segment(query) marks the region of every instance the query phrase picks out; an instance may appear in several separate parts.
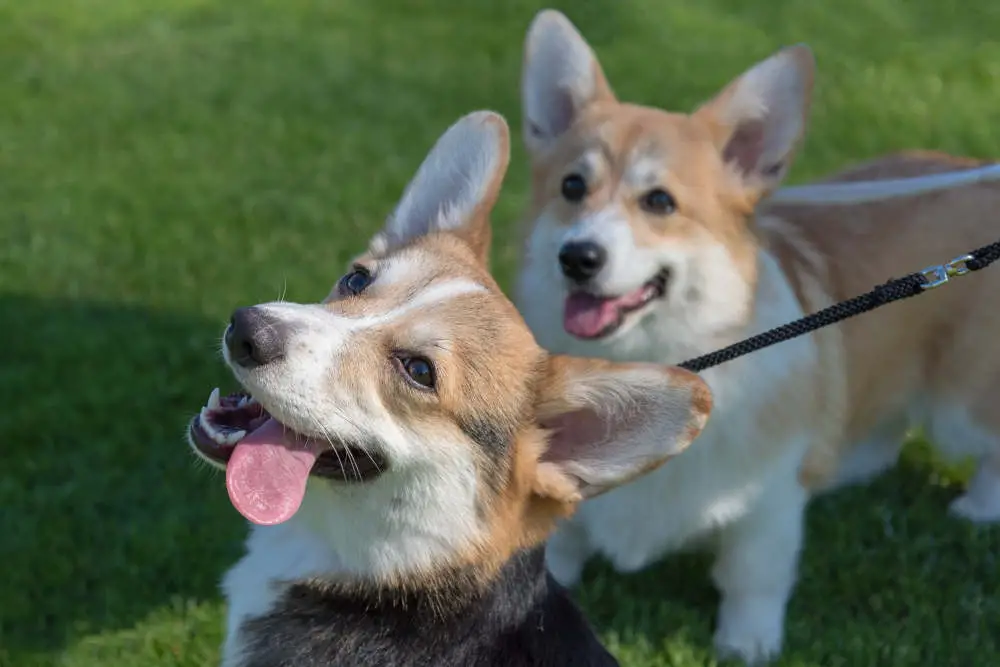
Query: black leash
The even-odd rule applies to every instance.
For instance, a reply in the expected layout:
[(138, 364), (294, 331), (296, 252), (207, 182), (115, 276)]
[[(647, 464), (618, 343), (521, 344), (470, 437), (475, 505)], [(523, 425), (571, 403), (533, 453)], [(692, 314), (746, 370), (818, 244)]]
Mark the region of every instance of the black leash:
[(899, 300), (915, 296), (946, 283), (951, 278), (982, 269), (1000, 258), (1000, 241), (991, 244), (956, 258), (945, 264), (932, 266), (920, 271), (875, 287), (872, 291), (833, 305), (795, 321), (775, 328), (711, 353), (681, 363), (680, 367), (695, 372), (699, 372), (753, 352), (808, 333)]

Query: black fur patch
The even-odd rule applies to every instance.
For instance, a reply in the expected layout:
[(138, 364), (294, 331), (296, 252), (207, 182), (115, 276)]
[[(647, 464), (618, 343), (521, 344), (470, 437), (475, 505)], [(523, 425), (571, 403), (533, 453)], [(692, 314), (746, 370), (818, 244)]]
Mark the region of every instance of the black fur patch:
[(511, 425), (499, 424), (476, 419), (468, 420), (459, 418), (459, 425), (463, 432), (481, 447), (486, 455), (492, 459), (505, 459), (508, 455), (515, 431)]
[(469, 573), (454, 573), (439, 590), (405, 591), (387, 588), (346, 588), (319, 581), (303, 582), (293, 585), (268, 615), (247, 621), (240, 629), (245, 649), (240, 667), (560, 667), (607, 667), (617, 665), (567, 594), (545, 571), (542, 547), (514, 555), (486, 590), (476, 587)]
[(457, 421), (460, 428), (471, 440), (477, 444), (483, 455), (488, 467), (485, 481), (496, 494), (501, 491), (506, 481), (510, 458), (510, 453), (514, 438), (514, 430), (511, 426), (475, 419), (464, 419), (459, 417)]

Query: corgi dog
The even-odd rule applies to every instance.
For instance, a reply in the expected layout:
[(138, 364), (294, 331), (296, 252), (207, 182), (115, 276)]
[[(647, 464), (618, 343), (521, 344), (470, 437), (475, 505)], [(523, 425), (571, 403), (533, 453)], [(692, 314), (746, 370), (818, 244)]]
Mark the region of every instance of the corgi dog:
[(222, 586), (228, 605), (223, 667), (605, 665), (615, 665), (565, 591), (545, 570), (543, 543), (550, 531), (582, 501), (655, 468), (687, 447), (705, 425), (713, 401), (705, 383), (695, 373), (655, 364), (620, 363), (549, 354), (536, 344), (526, 324), (489, 274), (490, 215), (509, 161), (509, 129), (501, 115), (478, 111), (456, 122), (434, 145), (383, 228), (319, 304), (272, 302), (236, 309), (223, 337), (222, 356), (244, 391), (222, 398), (216, 389), (189, 425), (189, 444), (202, 459), (224, 471), (230, 502), (252, 523), (244, 557), (225, 575)]
[[(515, 302), (541, 347), (556, 353), (597, 357), (616, 362), (681, 363), (870, 290), (877, 284), (941, 263), (1000, 238), (1000, 168), (933, 152), (890, 155), (845, 171), (820, 184), (779, 188), (806, 128), (814, 71), (813, 56), (805, 45), (785, 48), (749, 69), (689, 115), (617, 101), (593, 51), (565, 15), (549, 10), (538, 14), (527, 33), (522, 76), (523, 126), (533, 176)], [(652, 473), (581, 505), (572, 518), (562, 521), (547, 546), (547, 564), (561, 584), (573, 585), (590, 556), (602, 555), (620, 572), (636, 571), (674, 550), (709, 547), (715, 555), (710, 577), (721, 594), (714, 640), (719, 655), (763, 663), (781, 653), (786, 604), (794, 587), (807, 499), (822, 491), (868, 479), (895, 463), (909, 427), (919, 424), (947, 454), (979, 457), (979, 470), (952, 507), (954, 514), (979, 522), (1000, 520), (1000, 347), (991, 341), (1000, 329), (1000, 314), (989, 305), (1000, 291), (1000, 270), (974, 274), (946, 287), (703, 371), (716, 407), (698, 445)]]

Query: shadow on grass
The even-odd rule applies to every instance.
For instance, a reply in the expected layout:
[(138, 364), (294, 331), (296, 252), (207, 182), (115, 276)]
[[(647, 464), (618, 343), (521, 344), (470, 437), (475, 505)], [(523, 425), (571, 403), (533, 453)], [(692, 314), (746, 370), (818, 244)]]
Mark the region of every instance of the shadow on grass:
[(79, 636), (103, 630), (130, 627), (151, 611), (166, 604), (216, 597), (218, 576), (237, 558), (244, 527), (227, 502), (221, 478), (198, 465), (181, 439), (187, 416), (199, 407), (210, 388), (226, 380), (214, 351), (221, 324), (173, 314), (107, 304), (3, 295), (0, 299), (0, 331), (4, 332), (0, 361), (0, 430), (3, 440), (3, 467), (0, 476), (0, 563), (0, 646), (12, 654), (40, 650), (55, 651)]
[[(783, 665), (852, 665), (871, 664), (916, 665), (1000, 665), (1000, 528), (974, 526), (946, 515), (947, 506), (960, 490), (939, 478), (930, 465), (909, 453), (899, 467), (867, 487), (848, 488), (814, 502), (807, 517), (807, 539), (798, 585), (788, 611)], [(710, 649), (719, 598), (709, 580), (710, 558), (704, 554), (671, 557), (641, 573), (622, 577), (602, 563), (591, 566), (578, 597), (594, 623), (611, 642), (648, 650), (650, 655), (669, 655), (678, 638), (705, 661), (711, 661)]]

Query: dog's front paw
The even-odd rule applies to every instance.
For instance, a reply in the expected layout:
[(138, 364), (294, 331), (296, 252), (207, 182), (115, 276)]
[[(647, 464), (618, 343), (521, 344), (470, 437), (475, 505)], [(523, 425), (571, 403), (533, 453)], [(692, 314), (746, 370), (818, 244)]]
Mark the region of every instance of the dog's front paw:
[(720, 607), (718, 625), (714, 639), (717, 655), (723, 659), (737, 659), (748, 665), (762, 665), (777, 657), (782, 646), (785, 599), (781, 596), (755, 595), (745, 595), (740, 597), (726, 596)]
[(1000, 521), (1000, 475), (997, 463), (988, 461), (981, 464), (979, 469), (970, 481), (966, 493), (953, 501), (949, 509), (952, 515), (960, 517), (975, 523), (985, 524)]
[(970, 492), (957, 498), (951, 503), (949, 510), (952, 515), (972, 522), (981, 524), (992, 523), (1000, 521), (1000, 497), (994, 498), (986, 498), (973, 496)]

